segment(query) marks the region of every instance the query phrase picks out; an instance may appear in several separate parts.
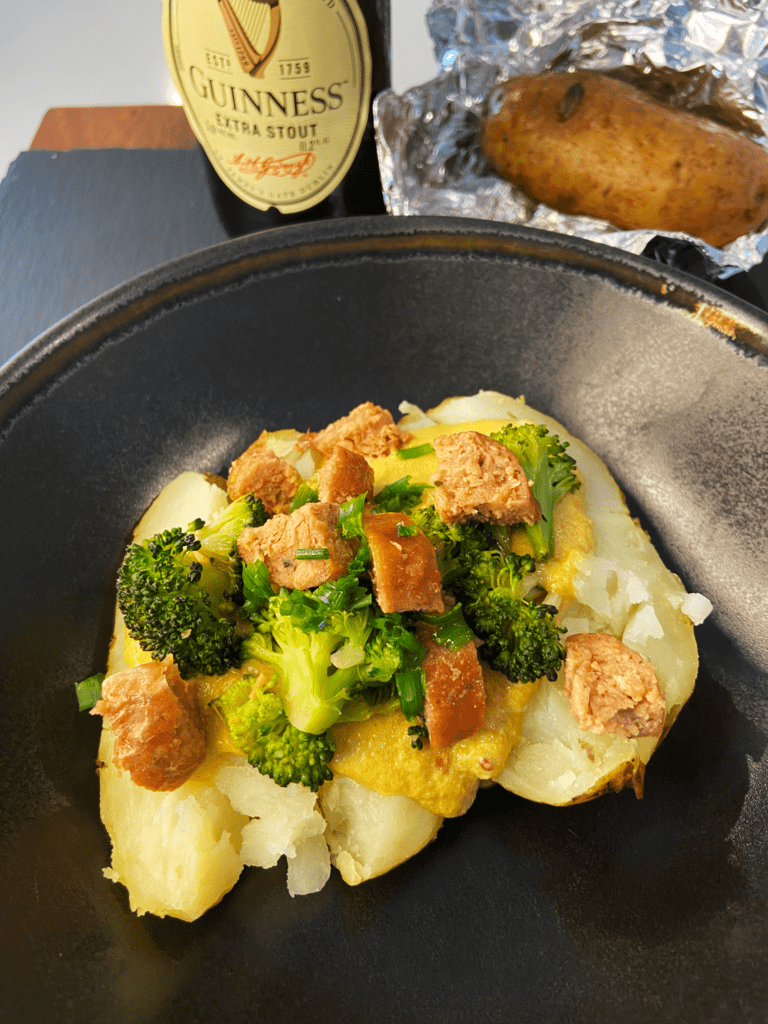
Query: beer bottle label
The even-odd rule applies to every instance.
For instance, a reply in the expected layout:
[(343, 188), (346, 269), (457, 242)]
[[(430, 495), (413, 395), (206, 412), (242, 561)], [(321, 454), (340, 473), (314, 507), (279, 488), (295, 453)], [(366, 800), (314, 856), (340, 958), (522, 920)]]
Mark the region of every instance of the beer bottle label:
[(283, 213), (300, 212), (320, 202), (343, 180), (357, 153), (369, 113), (371, 82), (371, 55), (365, 20), (355, 0), (163, 0), (163, 40), (168, 63), (192, 129), (220, 177), (239, 198), (263, 211), (275, 207)]

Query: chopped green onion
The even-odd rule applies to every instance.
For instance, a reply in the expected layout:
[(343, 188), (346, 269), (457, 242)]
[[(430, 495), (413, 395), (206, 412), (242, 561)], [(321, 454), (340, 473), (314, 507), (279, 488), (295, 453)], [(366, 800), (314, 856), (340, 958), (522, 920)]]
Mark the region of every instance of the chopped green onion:
[(247, 617), (255, 615), (274, 594), (266, 564), (259, 559), (254, 562), (245, 564), (242, 573), (244, 601), (242, 612)]
[(421, 668), (415, 669), (406, 669), (395, 674), (395, 681), (400, 701), (401, 708), (406, 718), (411, 719), (422, 713), (424, 706), (425, 682), (425, 674)]
[(290, 511), (292, 512), (306, 504), (319, 501), (318, 491), (305, 482), (299, 486), (290, 506)]
[(431, 485), (423, 484), (412, 484), (409, 475), (383, 487), (375, 497), (374, 502), (378, 511), (391, 512), (409, 511), (420, 504), (424, 491)]
[(427, 442), (421, 445), (408, 448), (399, 449), (397, 452), (397, 458), (405, 460), (419, 458), (433, 453), (434, 449), (432, 445)]
[(363, 493), (343, 503), (340, 508), (337, 525), (344, 539), (359, 538), (359, 545), (357, 551), (348, 567), (349, 574), (357, 576), (366, 570), (370, 561), (370, 549), (363, 525), (363, 512), (367, 494)]
[(362, 515), (365, 502), (366, 494), (361, 494), (343, 503), (340, 508), (337, 524), (343, 536), (348, 539), (354, 537), (364, 537), (365, 535), (362, 523)]
[(440, 615), (431, 616), (422, 614), (420, 618), (426, 623), (437, 627), (436, 631), (432, 638), (435, 643), (446, 648), (450, 651), (455, 651), (475, 640), (475, 635), (468, 625), (464, 617), (461, 604), (457, 603), (452, 608)]
[(327, 559), (331, 556), (328, 548), (303, 548), (295, 550), (295, 558), (298, 560), (320, 560)]
[(75, 684), (76, 695), (78, 700), (78, 704), (80, 712), (92, 710), (101, 697), (101, 689), (103, 681), (105, 677), (105, 673), (97, 673), (89, 677), (80, 681)]
[(419, 531), (417, 526), (415, 524), (397, 523), (396, 533), (398, 537), (413, 536), (417, 535)]
[(426, 677), (421, 665), (427, 653), (427, 648), (410, 630), (402, 626), (398, 631), (398, 641), (404, 652), (401, 662), (401, 669), (395, 673), (395, 684), (400, 702), (401, 709), (407, 719), (412, 719), (423, 713), (426, 687)]

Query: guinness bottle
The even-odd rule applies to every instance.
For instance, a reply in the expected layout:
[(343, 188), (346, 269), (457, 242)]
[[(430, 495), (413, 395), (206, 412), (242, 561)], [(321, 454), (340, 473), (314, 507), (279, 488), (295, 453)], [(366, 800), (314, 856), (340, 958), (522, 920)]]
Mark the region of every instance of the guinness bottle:
[(168, 64), (192, 128), (204, 151), (211, 195), (225, 230), (232, 236), (295, 221), (385, 212), (372, 118), (372, 103), (376, 94), (389, 86), (389, 0), (163, 0), (163, 40)]

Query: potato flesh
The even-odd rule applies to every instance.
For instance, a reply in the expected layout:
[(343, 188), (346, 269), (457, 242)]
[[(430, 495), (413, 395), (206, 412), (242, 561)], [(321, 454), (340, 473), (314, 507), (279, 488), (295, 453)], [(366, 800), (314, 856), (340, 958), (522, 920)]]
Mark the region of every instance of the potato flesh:
[(322, 811), (328, 823), (327, 839), (335, 865), (345, 882), (354, 885), (387, 872), (416, 854), (435, 837), (443, 819), (407, 796), (399, 795), (382, 795), (342, 775), (338, 775), (322, 788), (320, 798)]
[(625, 82), (594, 73), (580, 72), (516, 77), (492, 90), (482, 134), (482, 146), (495, 169), (533, 199), (561, 212), (596, 217), (623, 229), (647, 228), (670, 232), (682, 232), (719, 247), (761, 226), (768, 217), (768, 155), (760, 145), (728, 128), (656, 100)]
[(269, 778), (262, 775), (239, 754), (231, 754), (221, 759), (214, 776), (215, 786), (229, 797), (232, 807), (248, 818), (242, 829), (241, 857), (243, 865), (267, 868), (275, 866), (283, 855), (288, 859), (288, 888), (292, 895), (316, 891), (323, 887), (330, 874), (330, 856), (323, 835), (327, 826), (317, 807), (317, 798), (311, 790), (294, 783), (284, 788), (279, 787)]
[(127, 773), (119, 773), (111, 763), (112, 737), (110, 730), (104, 728), (98, 757), (105, 764), (99, 771), (101, 816), (113, 843), (111, 867), (104, 870), (107, 877), (126, 886), (132, 910), (140, 915), (149, 912), (158, 916), (173, 916), (190, 921), (195, 920), (232, 888), (242, 871), (243, 863), (239, 853), (241, 832), (248, 819), (234, 811), (227, 797), (196, 775), (174, 792), (157, 792), (144, 789), (134, 784)]

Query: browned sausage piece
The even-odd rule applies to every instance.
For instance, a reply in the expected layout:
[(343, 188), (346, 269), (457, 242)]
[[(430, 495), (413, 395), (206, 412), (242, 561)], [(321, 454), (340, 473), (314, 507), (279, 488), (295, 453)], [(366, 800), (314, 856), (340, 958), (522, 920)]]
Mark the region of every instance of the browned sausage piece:
[(260, 499), (269, 513), (286, 511), (301, 482), (300, 474), (288, 461), (263, 446), (263, 442), (257, 439), (247, 450), (232, 463), (227, 482), (228, 495), (232, 501), (250, 492)]
[(120, 770), (129, 771), (133, 782), (143, 788), (156, 791), (171, 791), (181, 786), (204, 760), (206, 752), (206, 737), (202, 715), (196, 701), (195, 682), (182, 680), (173, 662), (151, 662), (112, 675), (104, 681), (101, 698), (90, 713), (102, 715), (113, 729), (115, 741), (113, 763)]
[(434, 440), (438, 469), (432, 480), (435, 485), (435, 508), (444, 522), (465, 522), (473, 518), (500, 524), (533, 523), (541, 520), (541, 510), (517, 457), (501, 443), (477, 431), (463, 431), (458, 433), (438, 436)]
[(564, 673), (564, 692), (569, 700), (572, 712), (580, 728), (600, 734), (609, 734), (626, 737), (661, 736), (665, 717), (665, 702), (652, 664), (612, 635), (597, 633), (585, 633), (569, 636), (565, 641), (566, 657)]
[(431, 638), (431, 631), (419, 630), (419, 638), (427, 647), (427, 654), (422, 663), (426, 681), (424, 712), (430, 747), (434, 749), (441, 749), (472, 735), (485, 723), (485, 692), (483, 676), (475, 644), (470, 642), (455, 650), (436, 644)]
[(318, 493), (320, 501), (341, 503), (366, 492), (369, 497), (373, 495), (374, 475), (373, 469), (362, 455), (341, 446), (335, 446), (318, 473)]
[[(245, 562), (265, 561), (273, 585), (299, 589), (315, 588), (325, 582), (334, 580), (345, 574), (354, 552), (351, 544), (341, 537), (337, 529), (339, 505), (327, 502), (311, 502), (288, 514), (277, 514), (260, 527), (246, 527), (238, 537), (238, 551)], [(300, 557), (310, 551), (323, 552), (321, 557)]]
[(398, 535), (398, 526), (413, 528), (415, 524), (409, 515), (394, 513), (363, 514), (363, 527), (370, 547), (374, 596), (384, 612), (420, 611), (434, 613), (443, 613), (442, 583), (435, 550), (428, 538), (420, 531), (412, 535)]
[(412, 435), (398, 428), (389, 412), (369, 401), (358, 406), (347, 415), (330, 424), (321, 431), (307, 435), (307, 442), (325, 454), (329, 454), (335, 446), (345, 447), (367, 458), (375, 458), (388, 455), (402, 447)]

